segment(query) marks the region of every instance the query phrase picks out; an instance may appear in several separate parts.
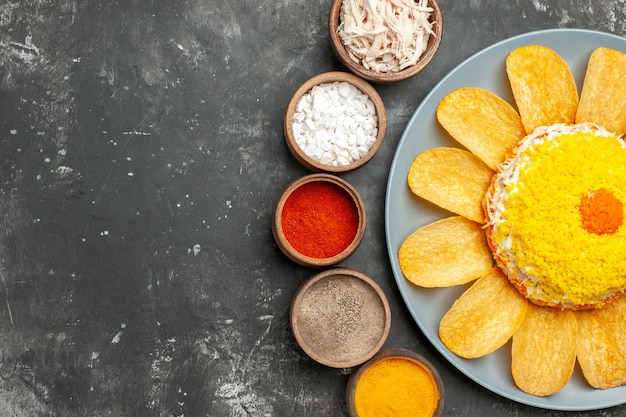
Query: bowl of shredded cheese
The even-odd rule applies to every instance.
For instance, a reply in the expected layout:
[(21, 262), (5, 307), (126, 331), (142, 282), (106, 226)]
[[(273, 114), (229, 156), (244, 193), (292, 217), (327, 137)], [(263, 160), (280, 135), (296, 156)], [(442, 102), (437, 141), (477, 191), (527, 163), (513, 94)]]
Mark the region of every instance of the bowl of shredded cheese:
[(382, 144), (386, 130), (386, 112), (384, 104), (377, 92), (368, 82), (348, 72), (334, 71), (316, 75), (302, 84), (293, 95), (287, 107), (284, 119), (284, 135), (288, 148), (297, 160), (307, 168), (315, 172), (343, 173), (354, 170), (371, 160)]
[(374, 2), (366, 0), (333, 0), (330, 11), (328, 27), (332, 46), (340, 61), (353, 73), (371, 82), (388, 83), (405, 80), (419, 73), (431, 62), (438, 50), (443, 36), (443, 21), (440, 6), (436, 0), (381, 0)]

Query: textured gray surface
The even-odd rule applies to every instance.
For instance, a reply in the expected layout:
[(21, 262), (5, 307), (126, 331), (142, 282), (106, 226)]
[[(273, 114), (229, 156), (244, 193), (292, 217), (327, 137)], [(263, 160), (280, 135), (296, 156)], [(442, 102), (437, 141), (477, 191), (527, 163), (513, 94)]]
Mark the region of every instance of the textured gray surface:
[[(303, 81), (318, 73), (342, 68), (332, 55), (325, 27), (330, 1), (120, 0), (14, 0), (0, 3), (0, 416), (346, 416), (344, 389), (349, 370), (328, 369), (309, 360), (294, 343), (288, 323), (289, 303), (298, 285), (313, 272), (290, 263), (275, 247), (270, 230), (270, 216), (279, 193), (289, 182), (307, 173), (289, 153), (282, 138), (282, 116), (290, 96)], [(387, 346), (410, 348), (431, 359), (441, 372), (448, 392), (444, 416), (562, 416), (562, 412), (538, 410), (498, 397), (468, 380), (444, 361), (428, 343), (406, 311), (392, 277), (384, 241), (384, 197), (389, 166), (404, 126), (420, 101), (440, 78), (470, 55), (509, 36), (544, 28), (579, 27), (626, 35), (626, 6), (622, 0), (443, 1), (445, 32), (441, 50), (430, 67), (413, 79), (394, 85), (376, 86), (387, 107), (389, 122), (385, 144), (370, 164), (344, 177), (360, 191), (368, 211), (368, 228), (362, 245), (344, 265), (358, 269), (380, 282), (392, 305), (393, 322)], [(571, 413), (569, 417), (626, 415), (624, 406), (600, 411)]]

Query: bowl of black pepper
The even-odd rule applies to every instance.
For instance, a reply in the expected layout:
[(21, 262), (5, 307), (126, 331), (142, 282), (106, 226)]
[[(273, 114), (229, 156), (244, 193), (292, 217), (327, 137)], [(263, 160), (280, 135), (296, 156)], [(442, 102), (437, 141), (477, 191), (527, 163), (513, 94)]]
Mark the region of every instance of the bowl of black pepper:
[(303, 283), (292, 300), (290, 312), (290, 322), (293, 334), (298, 344), (307, 355), (318, 363), (335, 368), (350, 368), (364, 363), (373, 357), (383, 346), (388, 336), (391, 323), (391, 315), (388, 301), (382, 289), (372, 278), (356, 270), (349, 268), (333, 268), (314, 275)]

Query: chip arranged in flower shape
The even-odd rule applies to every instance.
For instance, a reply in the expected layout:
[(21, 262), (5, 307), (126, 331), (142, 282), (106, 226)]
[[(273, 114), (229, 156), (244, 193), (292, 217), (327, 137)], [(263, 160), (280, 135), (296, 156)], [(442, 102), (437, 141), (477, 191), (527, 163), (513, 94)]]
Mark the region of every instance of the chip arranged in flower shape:
[[(404, 277), (419, 287), (447, 287), (473, 282), (440, 319), (439, 339), (451, 353), (464, 358), (479, 358), (504, 347), (511, 338), (511, 378), (522, 391), (534, 396), (550, 396), (565, 387), (578, 366), (590, 387), (604, 389), (626, 385), (626, 229), (624, 216), (626, 200), (626, 101), (626, 53), (606, 48), (595, 49), (589, 60), (580, 100), (571, 73), (559, 55), (543, 46), (531, 45), (512, 50), (505, 63), (517, 110), (487, 91), (472, 87), (451, 91), (437, 107), (437, 119), (450, 136), (466, 149), (434, 148), (417, 155), (408, 170), (408, 185), (413, 194), (456, 215), (423, 226), (406, 237), (397, 254)], [(487, 251), (491, 253), (498, 265), (487, 272)]]
[(626, 291), (626, 228), (622, 225), (624, 218), (623, 204), (626, 200), (626, 142), (616, 135), (590, 122), (576, 125), (559, 124), (539, 128), (522, 140), (512, 156), (503, 163), (494, 178), (485, 199), (485, 210), (488, 218), (487, 237), (497, 262), (520, 292), (537, 304), (577, 310), (600, 307)]

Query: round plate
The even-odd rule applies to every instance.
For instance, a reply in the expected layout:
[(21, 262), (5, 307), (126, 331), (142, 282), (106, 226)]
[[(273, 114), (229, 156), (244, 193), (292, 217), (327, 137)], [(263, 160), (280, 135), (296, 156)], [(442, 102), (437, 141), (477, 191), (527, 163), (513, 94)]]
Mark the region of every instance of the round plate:
[(539, 44), (552, 48), (568, 62), (580, 91), (590, 54), (597, 46), (609, 47), (626, 52), (626, 39), (610, 34), (580, 29), (555, 29), (527, 33), (497, 43), (472, 56), (453, 70), (435, 86), (415, 111), (404, 131), (393, 159), (388, 180), (385, 207), (385, 221), (387, 245), (394, 276), (404, 300), (413, 318), (429, 340), (452, 365), (477, 383), (499, 395), (524, 404), (555, 410), (593, 410), (626, 403), (626, 386), (605, 390), (592, 389), (585, 381), (578, 365), (569, 383), (560, 391), (550, 397), (538, 397), (526, 394), (516, 387), (511, 376), (510, 342), (498, 351), (479, 359), (466, 360), (454, 355), (443, 345), (438, 336), (438, 326), (442, 317), (467, 286), (437, 289), (418, 288), (407, 281), (400, 270), (397, 254), (404, 239), (418, 228), (451, 214), (413, 196), (408, 188), (406, 177), (412, 160), (420, 153), (427, 149), (444, 146), (460, 146), (438, 124), (436, 118), (436, 107), (446, 94), (461, 87), (480, 87), (495, 93), (510, 103), (514, 103), (505, 70), (505, 57), (515, 48), (531, 44)]

